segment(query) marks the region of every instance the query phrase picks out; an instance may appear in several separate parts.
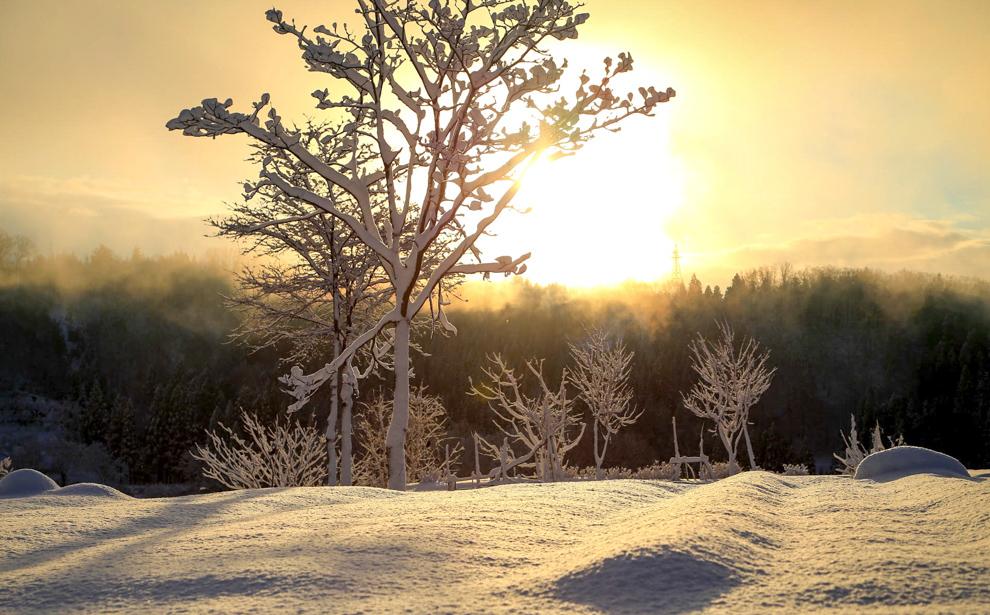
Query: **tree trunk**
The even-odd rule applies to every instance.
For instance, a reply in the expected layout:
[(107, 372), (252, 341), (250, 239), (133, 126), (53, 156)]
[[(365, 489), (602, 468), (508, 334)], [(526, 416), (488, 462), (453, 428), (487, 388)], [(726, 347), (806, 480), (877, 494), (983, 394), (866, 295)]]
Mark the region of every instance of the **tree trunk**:
[[(338, 402), (339, 370), (335, 372), (331, 381), (331, 391), (330, 410), (325, 431), (327, 451), (328, 467), (327, 486), (336, 486), (338, 483), (338, 478), (337, 471), (338, 465), (336, 443), (337, 438), (336, 427), (338, 416)], [(339, 344), (335, 342), (335, 349), (339, 352)]]
[(340, 472), (340, 485), (351, 486), (353, 482), (352, 421), (352, 413), (354, 397), (353, 374), (349, 360), (345, 368), (345, 372), (341, 389), (342, 408), (341, 415), (341, 449)]
[(604, 455), (599, 453), (599, 447), (598, 443), (599, 439), (598, 430), (598, 422), (596, 419), (593, 426), (594, 444), (594, 455), (596, 467), (596, 480), (602, 480), (604, 477), (601, 466), (602, 466)]
[(744, 423), (743, 429), (751, 470), (756, 470), (757, 467), (753, 450), (749, 434), (748, 433), (748, 426)]
[(406, 487), (406, 464), (404, 447), (409, 416), (410, 385), (409, 387), (410, 350), (409, 346), (410, 324), (407, 319), (401, 319), (396, 323), (395, 330), (394, 364), (395, 384), (393, 403), (393, 411), (388, 430), (386, 441), (386, 448), (389, 465), (388, 488), (403, 491)]
[[(331, 382), (331, 395), (330, 410), (326, 428), (328, 469), (327, 486), (336, 486), (338, 482), (337, 436), (336, 429), (338, 414), (340, 391), (340, 368), (334, 371)], [(338, 261), (335, 257), (333, 261), (333, 281), (332, 294), (334, 326), (332, 338), (332, 347), (333, 357), (336, 358), (340, 355), (342, 342), (339, 333), (340, 329), (341, 303), (337, 273)], [(335, 222), (331, 220), (330, 251), (334, 254), (333, 230)]]
[(727, 453), (727, 458), (730, 469), (734, 474), (739, 468), (736, 458), (736, 454), (731, 437), (721, 426), (717, 430), (719, 436), (722, 441)]

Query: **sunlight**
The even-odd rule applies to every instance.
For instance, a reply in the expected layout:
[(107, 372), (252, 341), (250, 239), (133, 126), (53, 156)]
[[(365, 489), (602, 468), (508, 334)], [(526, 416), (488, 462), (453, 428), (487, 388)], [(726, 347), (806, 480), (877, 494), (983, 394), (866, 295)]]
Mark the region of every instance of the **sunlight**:
[(532, 250), (527, 278), (540, 283), (560, 283), (572, 286), (589, 286), (616, 283), (631, 279), (650, 281), (665, 277), (670, 271), (670, 254), (675, 239), (667, 235), (666, 224), (683, 203), (684, 176), (682, 163), (671, 148), (669, 122), (663, 112), (656, 117), (623, 132), (601, 136), (572, 156), (553, 161), (541, 158), (528, 172), (515, 203), (520, 211), (531, 209), (527, 214), (511, 213), (498, 222), (498, 236), (489, 242), (489, 247), (496, 246), (498, 253), (517, 254)]

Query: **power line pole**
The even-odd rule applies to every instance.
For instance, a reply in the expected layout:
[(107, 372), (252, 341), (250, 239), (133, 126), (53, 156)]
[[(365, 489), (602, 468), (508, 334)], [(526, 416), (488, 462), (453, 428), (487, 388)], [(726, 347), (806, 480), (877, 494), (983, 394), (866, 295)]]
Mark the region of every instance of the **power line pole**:
[(676, 243), (673, 250), (672, 259), (673, 264), (669, 282), (672, 286), (675, 285), (683, 286), (684, 285), (680, 261), (681, 259), (678, 247)]

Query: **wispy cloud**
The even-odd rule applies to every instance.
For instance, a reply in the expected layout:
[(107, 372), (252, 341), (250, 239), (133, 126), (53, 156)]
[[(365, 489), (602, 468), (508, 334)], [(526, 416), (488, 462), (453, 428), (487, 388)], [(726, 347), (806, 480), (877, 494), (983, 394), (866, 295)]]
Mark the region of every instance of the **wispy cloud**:
[(723, 279), (736, 271), (786, 262), (796, 266), (815, 266), (866, 267), (891, 271), (904, 269), (985, 278), (990, 268), (990, 229), (968, 229), (954, 221), (922, 219), (913, 219), (898, 213), (868, 215), (806, 223), (802, 229), (806, 234), (785, 242), (750, 243), (730, 250), (689, 255), (691, 267), (716, 279)]
[(124, 185), (84, 178), (62, 180), (40, 177), (21, 177), (0, 182), (0, 227), (9, 232), (25, 235), (32, 239), (40, 251), (87, 253), (101, 244), (125, 255), (136, 248), (153, 255), (181, 251), (197, 254), (222, 247), (221, 240), (209, 238), (210, 228), (200, 217), (156, 215), (152, 212), (189, 211), (189, 200), (148, 195)]

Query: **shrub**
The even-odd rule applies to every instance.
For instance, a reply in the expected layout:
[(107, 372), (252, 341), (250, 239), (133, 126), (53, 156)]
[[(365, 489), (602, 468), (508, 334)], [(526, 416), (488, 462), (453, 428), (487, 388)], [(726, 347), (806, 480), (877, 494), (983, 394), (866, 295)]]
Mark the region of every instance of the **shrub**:
[[(207, 447), (197, 444), (191, 455), (204, 464), (203, 475), (233, 489), (306, 486), (317, 486), (325, 483), (327, 475), (327, 449), (325, 436), (315, 428), (290, 421), (283, 423), (277, 420), (271, 428), (263, 426), (255, 415), (242, 411), (241, 418), (245, 433), (245, 439), (221, 423), (221, 432), (208, 431), (209, 443)], [(226, 433), (226, 439), (222, 437), (222, 432)]]

